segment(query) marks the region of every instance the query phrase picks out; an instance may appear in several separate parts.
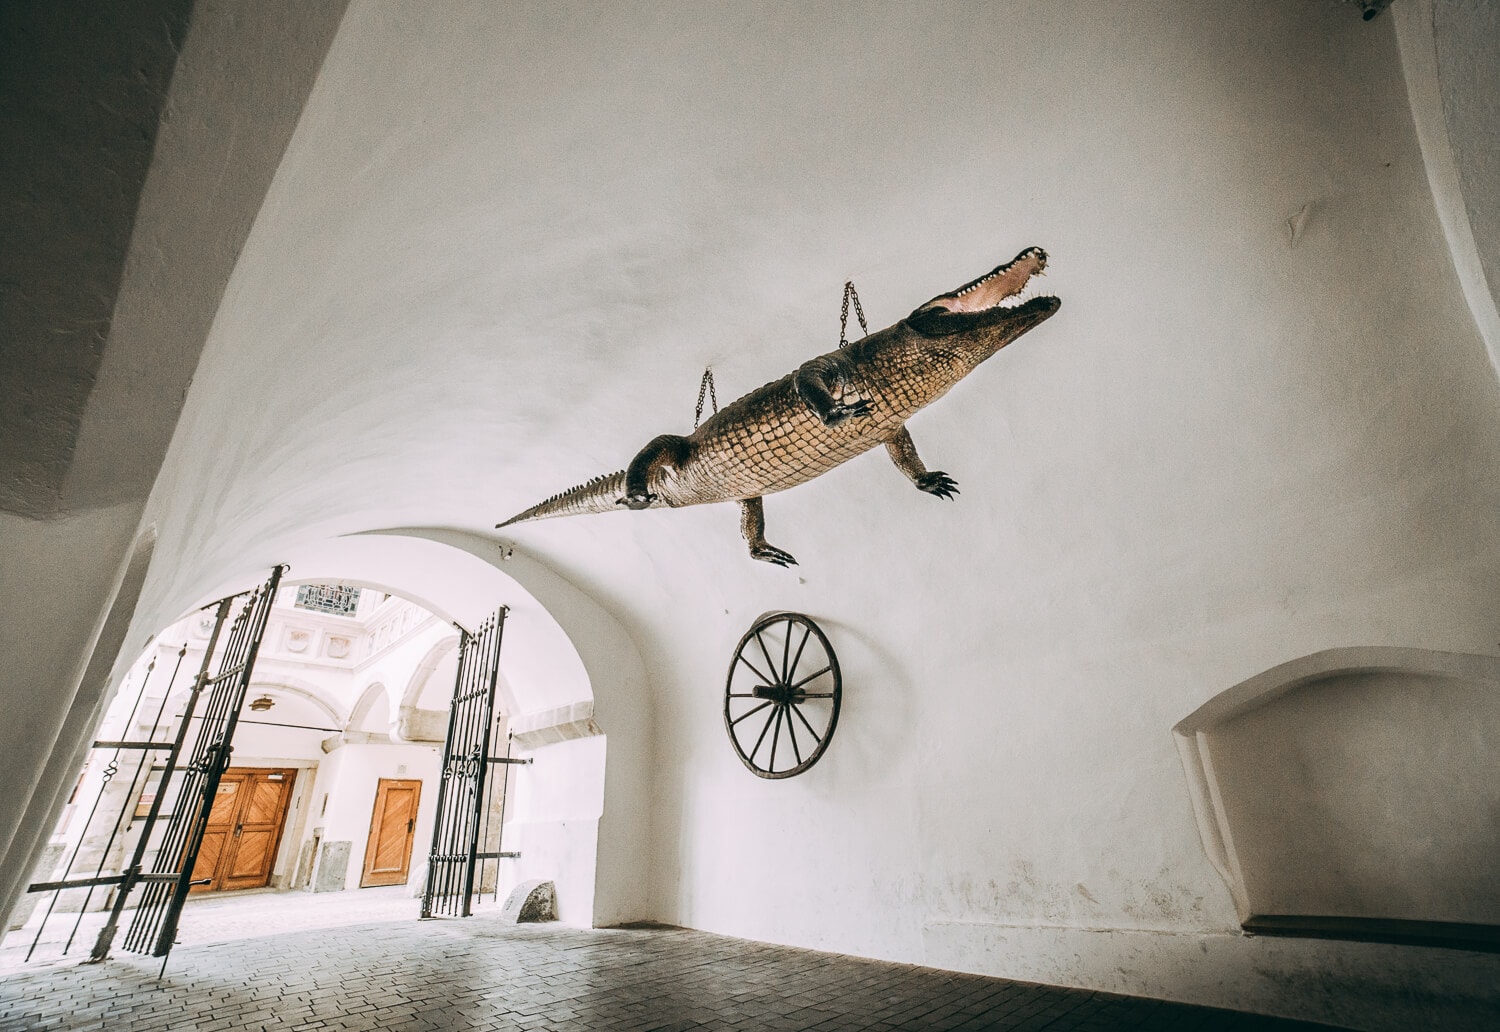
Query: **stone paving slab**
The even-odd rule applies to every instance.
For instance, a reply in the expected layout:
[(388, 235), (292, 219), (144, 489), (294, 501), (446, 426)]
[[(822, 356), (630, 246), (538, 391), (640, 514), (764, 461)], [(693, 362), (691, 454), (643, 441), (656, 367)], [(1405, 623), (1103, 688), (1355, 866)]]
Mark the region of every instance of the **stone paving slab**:
[(1289, 1032), (1322, 1026), (1074, 989), (1057, 988), (775, 946), (674, 928), (580, 930), (546, 926), (510, 927), (482, 919), (395, 922), (287, 933), (211, 945), (179, 945), (158, 982), (159, 961), (122, 954), (102, 965), (58, 967), (0, 976), (0, 1032), (95, 1030), (118, 1032), (226, 1032), (244, 1030), (311, 1032), (498, 1032), (502, 1030), (630, 1030), (634, 1032), (789, 1030), (1047, 1030), (1051, 1032), (1105, 1032), (1115, 1029), (1234, 1032)]

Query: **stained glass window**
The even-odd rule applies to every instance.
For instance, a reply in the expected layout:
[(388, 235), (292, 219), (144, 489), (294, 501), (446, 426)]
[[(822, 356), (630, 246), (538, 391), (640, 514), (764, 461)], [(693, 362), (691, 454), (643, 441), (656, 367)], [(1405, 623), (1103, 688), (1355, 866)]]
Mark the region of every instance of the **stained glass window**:
[(307, 584), (298, 587), (295, 605), (300, 608), (339, 615), (353, 616), (357, 608), (360, 594), (360, 588), (343, 585)]

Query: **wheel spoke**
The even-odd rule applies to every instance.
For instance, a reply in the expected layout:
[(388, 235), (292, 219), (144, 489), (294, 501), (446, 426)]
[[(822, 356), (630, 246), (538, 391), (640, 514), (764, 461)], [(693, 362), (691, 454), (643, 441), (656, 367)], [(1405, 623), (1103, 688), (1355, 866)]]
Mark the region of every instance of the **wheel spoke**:
[(783, 683), (789, 680), (789, 675), (788, 662), (790, 650), (790, 639), (792, 631), (793, 620), (788, 616), (786, 623), (781, 671), (781, 679)]
[(791, 707), (818, 744), (821, 744), (822, 739), (813, 728), (811, 724), (794, 702)]
[[(753, 691), (742, 693), (729, 692), (725, 695), (730, 698), (753, 698), (758, 697)], [(761, 684), (756, 687), (768, 689), (772, 689), (776, 686), (767, 684)]]
[(786, 727), (796, 759), (796, 763), (799, 767), (803, 762), (795, 731), (795, 726), (788, 714), (786, 721)]
[(803, 639), (799, 644), (798, 648), (787, 672), (785, 680), (790, 681), (791, 676), (795, 673), (806, 645), (811, 635), (811, 627), (805, 627)]
[[(771, 728), (772, 717), (768, 717), (754, 746), (749, 755), (752, 762), (763, 742), (767, 732)], [(774, 712), (779, 713), (779, 705)]]
[(833, 698), (833, 692), (799, 692), (801, 699), (810, 699)]
[(767, 664), (767, 668), (774, 671), (776, 668), (775, 664), (771, 657), (759, 630), (757, 630), (755, 637), (758, 644)]
[(772, 700), (768, 700), (757, 706), (752, 708), (730, 722), (730, 726), (732, 727), (750, 716), (772, 704)]
[(783, 707), (778, 705), (775, 719), (776, 725), (776, 729), (772, 736), (772, 743), (770, 757), (767, 769), (770, 772), (775, 773), (775, 767), (776, 755), (779, 739), (783, 714)]
[(737, 655), (737, 659), (742, 662), (753, 671), (763, 684), (769, 685), (775, 680), (768, 677), (757, 668), (744, 656), (743, 651)]
[(825, 673), (831, 671), (832, 667), (830, 665), (823, 668), (789, 686), (794, 690), (810, 682)]

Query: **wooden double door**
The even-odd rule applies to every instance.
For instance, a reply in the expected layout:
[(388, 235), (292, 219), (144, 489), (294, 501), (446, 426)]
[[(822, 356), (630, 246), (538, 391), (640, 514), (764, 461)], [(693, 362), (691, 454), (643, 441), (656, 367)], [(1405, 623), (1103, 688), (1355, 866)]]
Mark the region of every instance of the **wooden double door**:
[(206, 880), (207, 884), (193, 885), (192, 892), (256, 888), (268, 886), (284, 827), (296, 774), (296, 768), (228, 768), (221, 778), (209, 816), (207, 827), (192, 874), (193, 882)]

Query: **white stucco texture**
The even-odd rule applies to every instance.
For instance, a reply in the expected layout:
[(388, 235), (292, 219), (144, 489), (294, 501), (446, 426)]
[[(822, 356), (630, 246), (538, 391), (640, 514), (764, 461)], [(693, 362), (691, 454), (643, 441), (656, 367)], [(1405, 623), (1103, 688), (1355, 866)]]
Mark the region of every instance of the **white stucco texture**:
[[(1500, 646), (1500, 390), (1435, 209), (1390, 17), (1366, 23), (1335, 0), (1247, 5), (1061, 1), (1042, 4), (352, 4), (230, 279), (146, 515), (160, 535), (128, 649), (228, 581), (289, 560), (305, 578), (317, 550), (397, 527), (506, 571), (574, 648), (604, 735), (539, 748), (526, 778), (542, 779), (547, 751), (604, 772), (604, 795), (535, 831), (599, 842), (594, 922), (647, 918), (780, 943), (1391, 1028), (1420, 1026), (1431, 1000), (1493, 999), (1499, 955), (1443, 966), (1427, 948), (1242, 938), (1230, 892), (1204, 853), (1171, 727), (1210, 698), (1276, 664), (1335, 646), (1382, 645), (1493, 655)], [(622, 467), (655, 434), (688, 432), (700, 373), (711, 364), (724, 402), (835, 347), (841, 284), (852, 277), (875, 328), (1032, 246), (1046, 247), (1061, 312), (982, 367), (908, 427), (925, 461), (961, 484), (951, 503), (916, 492), (879, 451), (765, 503), (768, 539), (801, 560), (792, 570), (749, 560), (732, 506), (590, 516), (491, 529), (549, 494)], [(758, 614), (784, 608), (812, 615), (839, 651), (845, 700), (835, 741), (810, 773), (780, 783), (753, 778), (724, 740), (722, 685), (733, 645)], [(505, 653), (548, 631), (517, 608)], [(368, 578), (445, 611), (442, 594)]]

